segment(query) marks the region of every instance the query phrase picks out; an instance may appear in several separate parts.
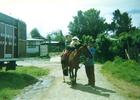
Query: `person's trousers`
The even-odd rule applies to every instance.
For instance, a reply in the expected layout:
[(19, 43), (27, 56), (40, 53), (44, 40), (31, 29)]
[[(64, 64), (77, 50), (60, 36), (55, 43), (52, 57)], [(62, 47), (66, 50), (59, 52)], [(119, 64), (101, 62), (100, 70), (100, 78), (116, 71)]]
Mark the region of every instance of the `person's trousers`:
[(95, 76), (94, 69), (94, 65), (85, 65), (85, 69), (88, 80), (88, 84), (91, 85), (95, 85)]

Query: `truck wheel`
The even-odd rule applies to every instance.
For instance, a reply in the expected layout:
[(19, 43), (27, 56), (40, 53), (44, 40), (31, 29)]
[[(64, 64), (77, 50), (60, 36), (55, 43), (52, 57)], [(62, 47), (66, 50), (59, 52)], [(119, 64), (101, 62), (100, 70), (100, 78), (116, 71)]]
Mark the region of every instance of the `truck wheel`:
[(7, 64), (6, 69), (6, 71), (11, 70), (16, 70), (16, 65), (17, 67), (16, 61), (11, 61)]

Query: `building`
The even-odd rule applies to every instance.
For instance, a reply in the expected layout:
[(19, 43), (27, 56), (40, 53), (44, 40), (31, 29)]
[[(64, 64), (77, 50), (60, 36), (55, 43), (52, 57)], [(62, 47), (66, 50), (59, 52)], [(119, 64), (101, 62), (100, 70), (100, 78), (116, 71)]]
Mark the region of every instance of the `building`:
[(46, 41), (43, 39), (38, 39), (30, 38), (28, 39), (27, 40), (27, 45), (26, 49), (27, 47), (26, 53), (27, 51), (27, 56), (38, 56), (45, 57), (49, 56), (49, 52), (61, 52), (64, 48), (65, 44), (63, 43), (58, 42), (60, 41)]
[(31, 38), (27, 39), (26, 45), (27, 47), (26, 46), (27, 50), (26, 48), (27, 56), (39, 56), (40, 54), (40, 44), (43, 43), (44, 40), (42, 39), (38, 39)]

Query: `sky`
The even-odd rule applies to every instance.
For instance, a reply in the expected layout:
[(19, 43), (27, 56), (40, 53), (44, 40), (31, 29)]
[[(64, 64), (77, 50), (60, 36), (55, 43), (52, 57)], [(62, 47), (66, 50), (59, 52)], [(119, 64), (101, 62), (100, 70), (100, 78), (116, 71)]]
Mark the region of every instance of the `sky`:
[(11, 16), (15, 18), (19, 19), (23, 21), (27, 24), (27, 33), (28, 35), (33, 28), (37, 28), (41, 34), (42, 35), (45, 37), (45, 36), (53, 31), (62, 30), (63, 33), (66, 34), (69, 32), (67, 27), (69, 23), (69, 22), (73, 20), (73, 16), (76, 16), (78, 11), (80, 10), (85, 11), (91, 8), (93, 8), (101, 11), (100, 16), (105, 18), (108, 23), (110, 23), (113, 16), (112, 15), (113, 12), (117, 9), (118, 9), (122, 12), (128, 12), (130, 17), (132, 18), (132, 22), (133, 26), (135, 26), (139, 27), (140, 25), (140, 0), (0, 0), (0, 12)]

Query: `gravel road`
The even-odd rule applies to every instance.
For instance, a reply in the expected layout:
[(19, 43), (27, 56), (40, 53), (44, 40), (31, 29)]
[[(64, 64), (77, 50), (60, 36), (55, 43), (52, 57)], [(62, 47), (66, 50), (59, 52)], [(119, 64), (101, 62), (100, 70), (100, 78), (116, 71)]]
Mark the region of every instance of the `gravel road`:
[(85, 85), (87, 82), (87, 78), (85, 72), (84, 65), (80, 65), (80, 69), (78, 71), (77, 80), (77, 84), (75, 87), (71, 87), (71, 86), (69, 83), (69, 77), (66, 77), (66, 83), (63, 82), (62, 75), (62, 71), (60, 61), (60, 57), (56, 56), (54, 58), (53, 56), (50, 60), (35, 58), (26, 59), (23, 61), (18, 61), (17, 64), (20, 65), (31, 65), (39, 67), (49, 68), (50, 69), (50, 73), (48, 77), (45, 77), (41, 78), (39, 82), (34, 85), (28, 87), (24, 89), (22, 93), (17, 96), (14, 100), (128, 100), (128, 98), (123, 96), (116, 91), (114, 86), (108, 82), (104, 76), (100, 73), (101, 65), (95, 64), (95, 69), (96, 87), (94, 88), (89, 86), (85, 86)]

